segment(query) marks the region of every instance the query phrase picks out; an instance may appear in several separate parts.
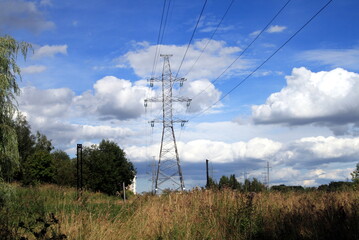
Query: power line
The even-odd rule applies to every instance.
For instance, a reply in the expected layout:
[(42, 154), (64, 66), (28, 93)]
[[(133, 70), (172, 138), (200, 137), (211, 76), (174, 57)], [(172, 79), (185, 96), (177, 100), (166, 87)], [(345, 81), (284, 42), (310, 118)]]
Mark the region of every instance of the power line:
[(157, 40), (157, 42), (155, 54), (153, 64), (151, 76), (151, 78), (153, 78), (157, 67), (158, 59), (161, 46), (161, 45), (163, 41), (165, 31), (167, 23), (170, 6), (171, 4), (171, 0), (168, 1), (168, 4), (167, 4), (167, 0), (164, 0), (163, 8), (162, 9), (162, 13), (159, 30)]
[(264, 61), (256, 68), (242, 80), (216, 102), (193, 117), (188, 120), (191, 120), (201, 115), (210, 109), (222, 100), (231, 93), (242, 84), (267, 62), (276, 54), (288, 43), (300, 32), (317, 16), (334, 0), (329, 0), (326, 4), (311, 17), (304, 25), (300, 28), (286, 41), (275, 51)]
[(201, 18), (206, 5), (207, 4), (207, 0), (205, 0), (205, 1), (200, 14), (195, 27), (193, 31), (189, 42), (187, 46), (187, 48), (181, 62), (176, 74), (175, 78), (177, 78), (179, 72), (181, 68), (187, 53), (194, 36), (195, 32), (196, 32), (199, 22)]
[(232, 0), (227, 8), (225, 12), (215, 29), (212, 34), (210, 38), (207, 42), (205, 46), (201, 51), (200, 55), (199, 55), (194, 63), (191, 67), (189, 71), (184, 75), (184, 77), (188, 75), (192, 70), (193, 68), (196, 64), (202, 55), (209, 44), (210, 42), (213, 38), (220, 26), (230, 9), (233, 4), (235, 0)]
[(164, 0), (162, 11), (161, 22), (160, 20), (160, 25), (157, 38), (157, 41), (155, 54), (153, 64), (151, 76), (152, 78), (154, 75), (154, 71), (157, 57), (159, 44), (160, 40), (161, 33), (163, 22), (164, 15), (166, 3), (167, 0)]
[(223, 72), (214, 80), (204, 89), (194, 97), (191, 99), (193, 99), (200, 95), (204, 92), (214, 83), (223, 76), (225, 72), (227, 72), (240, 57), (249, 49), (252, 45), (262, 34), (272, 23), (277, 17), (285, 8), (292, 0), (288, 0), (283, 6), (276, 14), (268, 23), (260, 32), (241, 53)]

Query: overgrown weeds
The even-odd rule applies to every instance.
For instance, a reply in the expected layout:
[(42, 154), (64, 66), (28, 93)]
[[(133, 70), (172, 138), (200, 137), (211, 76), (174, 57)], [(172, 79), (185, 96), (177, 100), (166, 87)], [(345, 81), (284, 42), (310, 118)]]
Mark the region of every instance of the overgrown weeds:
[[(217, 239), (319, 239), (359, 239), (359, 192), (353, 191), (332, 193), (320, 192), (292, 192), (284, 193), (274, 192), (252, 193), (243, 193), (226, 189), (221, 191), (202, 190), (180, 193), (171, 193), (160, 196), (147, 195), (134, 197), (124, 203), (121, 199), (97, 193), (84, 192), (80, 202), (76, 198), (76, 193), (74, 189), (47, 185), (36, 189), (37, 194), (33, 193), (34, 189), (22, 188), (18, 186), (13, 187), (24, 200), (31, 201), (27, 206), (25, 202), (19, 203), (14, 203), (12, 221), (8, 230), (19, 235), (27, 233), (24, 229), (14, 226), (19, 223), (20, 216), (24, 215), (27, 220), (23, 222), (26, 227), (40, 217), (44, 222), (38, 221), (37, 233), (47, 226), (48, 237), (54, 229), (56, 236), (66, 235), (70, 239)], [(49, 226), (44, 224), (52, 221), (49, 213), (53, 213), (58, 222)], [(28, 239), (36, 239), (27, 231)]]

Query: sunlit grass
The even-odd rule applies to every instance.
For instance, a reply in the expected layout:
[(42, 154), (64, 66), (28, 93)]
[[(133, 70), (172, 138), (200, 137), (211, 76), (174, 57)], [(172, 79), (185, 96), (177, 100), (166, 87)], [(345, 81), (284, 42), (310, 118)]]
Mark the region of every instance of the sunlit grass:
[[(67, 235), (69, 239), (188, 239), (359, 239), (359, 191), (354, 191), (330, 193), (325, 192), (283, 193), (274, 192), (252, 193), (243, 193), (230, 190), (216, 191), (203, 190), (181, 193), (175, 193), (159, 196), (136, 196), (124, 203), (121, 199), (99, 193), (84, 192), (81, 199), (77, 201), (76, 189), (60, 187), (52, 185), (45, 185), (38, 188), (23, 188), (19, 186), (15, 186), (16, 191), (23, 201), (29, 200), (32, 205), (27, 205), (21, 201), (14, 205), (21, 205), (28, 210), (16, 208), (20, 212), (27, 212), (24, 217), (29, 218), (38, 211), (48, 213), (54, 213), (60, 222), (58, 230)], [(35, 202), (42, 203), (37, 208)]]

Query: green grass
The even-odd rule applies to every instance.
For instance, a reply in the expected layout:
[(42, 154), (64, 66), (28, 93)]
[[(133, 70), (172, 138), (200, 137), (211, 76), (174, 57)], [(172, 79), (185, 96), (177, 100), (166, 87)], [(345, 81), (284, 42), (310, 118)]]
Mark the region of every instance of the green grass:
[(161, 196), (135, 196), (125, 203), (121, 199), (99, 193), (84, 192), (81, 200), (77, 200), (76, 189), (60, 187), (52, 185), (45, 185), (34, 188), (24, 188), (17, 185), (8, 185), (6, 206), (1, 209), (0, 223), (12, 232), (14, 239), (24, 236), (30, 239), (36, 239), (31, 232), (18, 226), (21, 221), (27, 226), (34, 225), (39, 231), (43, 228), (42, 223), (35, 220), (41, 217), (51, 224), (51, 212), (60, 222), (52, 225), (47, 230), (47, 240), (54, 236), (66, 235), (68, 239), (220, 239), (351, 239), (359, 239), (359, 191), (352, 191), (331, 193), (321, 192), (285, 193), (269, 192), (256, 194), (252, 193), (246, 194), (229, 190), (219, 191), (195, 191), (183, 193), (173, 193)]

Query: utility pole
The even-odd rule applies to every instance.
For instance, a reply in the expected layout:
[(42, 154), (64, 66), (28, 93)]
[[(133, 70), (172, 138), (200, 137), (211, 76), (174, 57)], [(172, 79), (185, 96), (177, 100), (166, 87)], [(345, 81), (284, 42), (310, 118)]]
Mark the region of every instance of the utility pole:
[(271, 168), (269, 164), (269, 161), (267, 161), (267, 168), (266, 166), (267, 172), (267, 182), (266, 180), (267, 184), (267, 188), (269, 189), (270, 188), (270, 184), (269, 169)]
[(77, 144), (77, 197), (79, 200), (82, 194), (83, 186), (83, 169), (82, 152), (82, 144)]
[(206, 187), (209, 188), (210, 187), (209, 178), (209, 169), (208, 164), (209, 160), (207, 158), (206, 161), (206, 174), (207, 180)]
[(183, 97), (173, 97), (172, 93), (174, 84), (179, 82), (181, 87), (186, 79), (184, 78), (174, 78), (172, 75), (169, 58), (173, 55), (164, 55), (160, 55), (164, 60), (162, 74), (162, 78), (152, 78), (149, 80), (151, 88), (155, 82), (160, 82), (162, 85), (162, 96), (146, 99), (143, 101), (146, 108), (148, 102), (162, 102), (162, 119), (150, 121), (152, 127), (154, 127), (154, 123), (157, 122), (162, 123), (163, 128), (162, 133), (161, 144), (157, 169), (155, 184), (155, 193), (162, 191), (167, 188), (171, 188), (175, 190), (179, 190), (183, 191), (185, 188), (176, 141), (173, 124), (180, 122), (182, 127), (187, 121), (185, 120), (173, 120), (173, 102), (187, 102), (187, 107), (190, 105), (191, 99)]

